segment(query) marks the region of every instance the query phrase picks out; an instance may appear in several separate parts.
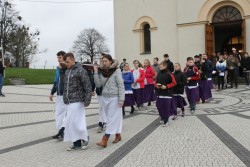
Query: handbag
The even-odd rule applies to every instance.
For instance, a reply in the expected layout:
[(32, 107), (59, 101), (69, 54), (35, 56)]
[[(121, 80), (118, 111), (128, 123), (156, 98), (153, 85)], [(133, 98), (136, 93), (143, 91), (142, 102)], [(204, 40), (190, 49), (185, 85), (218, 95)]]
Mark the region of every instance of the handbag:
[(96, 93), (99, 97), (100, 96), (102, 95), (102, 91), (110, 77), (105, 81), (105, 82), (103, 86), (98, 88), (97, 86), (96, 91)]

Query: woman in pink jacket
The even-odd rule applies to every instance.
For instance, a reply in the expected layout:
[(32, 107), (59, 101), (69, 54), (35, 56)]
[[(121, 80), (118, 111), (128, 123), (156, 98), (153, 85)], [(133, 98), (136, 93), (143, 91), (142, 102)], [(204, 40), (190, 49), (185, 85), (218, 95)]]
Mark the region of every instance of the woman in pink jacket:
[(145, 73), (143, 68), (140, 67), (142, 67), (141, 63), (137, 60), (136, 59), (133, 63), (134, 65), (134, 69), (131, 70), (132, 73), (134, 78), (134, 83), (132, 85), (133, 92), (136, 103), (139, 110), (140, 110), (144, 102), (144, 85)]
[(145, 77), (144, 84), (145, 82), (144, 95), (144, 103), (148, 103), (148, 106), (151, 106), (151, 102), (155, 101), (156, 99), (154, 84), (155, 84), (154, 78), (156, 75), (156, 74), (153, 67), (152, 67), (150, 62), (147, 58), (144, 62)]

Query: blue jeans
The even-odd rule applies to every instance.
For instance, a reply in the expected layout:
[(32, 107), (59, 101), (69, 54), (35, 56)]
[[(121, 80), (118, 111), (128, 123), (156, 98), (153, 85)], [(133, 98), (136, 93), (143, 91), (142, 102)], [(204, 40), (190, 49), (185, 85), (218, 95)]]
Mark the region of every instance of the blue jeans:
[(2, 93), (2, 88), (4, 83), (2, 82), (4, 82), (4, 78), (2, 74), (0, 74), (0, 96)]

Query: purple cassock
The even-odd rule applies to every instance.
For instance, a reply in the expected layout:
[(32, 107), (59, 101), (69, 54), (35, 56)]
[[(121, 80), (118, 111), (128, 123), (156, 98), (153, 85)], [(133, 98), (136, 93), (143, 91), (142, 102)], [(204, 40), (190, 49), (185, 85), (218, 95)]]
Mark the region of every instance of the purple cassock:
[(144, 89), (142, 88), (138, 89), (133, 89), (133, 93), (135, 101), (137, 105), (138, 106), (139, 106), (143, 105), (144, 101)]
[(127, 106), (131, 106), (135, 105), (135, 99), (133, 94), (125, 94), (125, 99), (124, 104), (125, 108)]
[(154, 84), (147, 84), (149, 85), (145, 85), (144, 92), (144, 103), (151, 102), (155, 101), (156, 99), (155, 88)]
[(172, 115), (174, 114), (173, 111), (174, 105), (172, 99), (172, 97), (164, 98), (157, 97), (156, 104), (156, 106), (158, 110), (160, 116), (162, 120), (167, 119)]
[(181, 108), (183, 112), (185, 106), (187, 105), (186, 101), (182, 96), (178, 95), (173, 95), (172, 99), (173, 103), (173, 109), (174, 115), (177, 115), (177, 108)]
[(203, 100), (204, 101), (210, 99), (212, 97), (211, 94), (211, 90), (208, 84), (207, 80), (201, 80), (197, 83), (199, 83), (199, 98)]
[(199, 87), (193, 88), (189, 89), (191, 88), (186, 87), (186, 89), (185, 89), (187, 97), (189, 104), (195, 104), (197, 99), (198, 99), (198, 92), (197, 94), (198, 91), (196, 90), (199, 90)]

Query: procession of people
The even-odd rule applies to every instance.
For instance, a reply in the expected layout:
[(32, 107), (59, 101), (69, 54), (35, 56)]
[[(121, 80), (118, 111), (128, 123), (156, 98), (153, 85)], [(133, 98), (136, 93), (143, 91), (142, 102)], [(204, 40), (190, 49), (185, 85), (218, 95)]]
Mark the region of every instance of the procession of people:
[(245, 52), (242, 57), (233, 50), (233, 53), (228, 55), (227, 53), (221, 54), (213, 54), (210, 60), (206, 54), (201, 54), (187, 58), (186, 66), (182, 69), (179, 62), (172, 63), (168, 54), (163, 54), (163, 61), (159, 63), (159, 58), (155, 57), (151, 63), (149, 59), (145, 59), (143, 64), (138, 60), (134, 60), (132, 65), (126, 62), (126, 58), (119, 66), (118, 60), (113, 59), (111, 55), (102, 53), (99, 64), (89, 65), (78, 63), (72, 53), (58, 52), (57, 55), (59, 65), (57, 69), (53, 87), (49, 98), (53, 102), (53, 95), (57, 92), (55, 119), (58, 132), (53, 138), (59, 140), (69, 141), (74, 144), (66, 150), (88, 149), (89, 137), (86, 123), (85, 108), (90, 105), (92, 96), (97, 95), (99, 106), (98, 133), (104, 132), (101, 141), (97, 142), (97, 146), (104, 148), (108, 147), (108, 141), (111, 135), (115, 135), (115, 139), (112, 143), (114, 144), (120, 142), (122, 138), (123, 118), (126, 114), (126, 110), (130, 108), (128, 113), (133, 114), (137, 111), (142, 112), (149, 106), (153, 106), (158, 111), (161, 123), (163, 127), (169, 126), (171, 116), (173, 121), (177, 119), (179, 110), (181, 117), (185, 117), (187, 104), (191, 114), (195, 114), (197, 104), (209, 103), (212, 97), (212, 89), (219, 91), (229, 88), (238, 88), (238, 78), (241, 68), (246, 82), (246, 88), (249, 88), (250, 60), (249, 53)]

